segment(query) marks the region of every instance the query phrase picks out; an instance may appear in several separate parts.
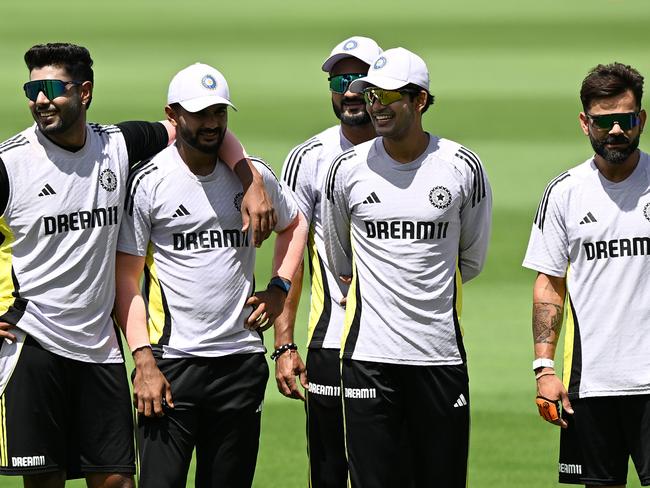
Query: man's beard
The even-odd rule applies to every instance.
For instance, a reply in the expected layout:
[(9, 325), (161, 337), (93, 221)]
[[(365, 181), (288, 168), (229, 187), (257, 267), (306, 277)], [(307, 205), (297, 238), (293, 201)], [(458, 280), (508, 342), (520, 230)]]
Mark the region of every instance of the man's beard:
[[(344, 111), (340, 108), (332, 100), (332, 105), (334, 112), (336, 116), (341, 122), (343, 124), (351, 126), (360, 126), (370, 124), (371, 120), (369, 115), (366, 110), (362, 110), (354, 114), (350, 114)], [(345, 103), (344, 100), (341, 104), (342, 108)]]
[[(605, 139), (599, 140), (595, 139), (590, 132), (589, 137), (592, 147), (596, 153), (608, 162), (612, 164), (619, 165), (623, 163), (635, 152), (638, 147), (640, 138), (640, 132), (635, 138), (631, 140), (624, 135), (612, 136), (608, 135)], [(627, 144), (627, 146), (623, 148), (619, 148), (611, 149), (606, 147), (607, 144)]]
[(179, 125), (180, 133), (181, 137), (185, 143), (201, 152), (205, 154), (216, 155), (223, 141), (225, 133), (225, 129), (217, 129), (216, 131), (220, 133), (220, 138), (209, 144), (204, 144), (198, 141), (201, 133), (215, 132), (203, 129), (193, 133), (181, 125)]

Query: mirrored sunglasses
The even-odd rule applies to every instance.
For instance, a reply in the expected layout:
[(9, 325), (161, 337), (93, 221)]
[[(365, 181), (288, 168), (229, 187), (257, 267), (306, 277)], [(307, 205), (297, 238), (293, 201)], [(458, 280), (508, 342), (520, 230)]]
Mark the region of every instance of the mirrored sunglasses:
[(34, 102), (36, 101), (40, 92), (43, 92), (47, 99), (51, 100), (64, 94), (68, 85), (72, 84), (81, 86), (82, 82), (76, 81), (66, 81), (49, 79), (47, 80), (38, 80), (30, 81), (24, 84), (23, 88), (28, 99)]
[(595, 115), (587, 114), (587, 116), (590, 121), (592, 126), (596, 129), (605, 131), (609, 131), (613, 128), (614, 124), (618, 124), (623, 131), (627, 131), (639, 125), (640, 121), (638, 112), (629, 112), (627, 113), (618, 113), (599, 115)]
[(373, 87), (371, 87), (364, 90), (363, 93), (366, 103), (372, 105), (376, 99), (380, 104), (385, 106), (395, 102), (402, 99), (404, 94), (409, 93), (409, 90), (389, 90)]
[(351, 74), (344, 74), (333, 76), (328, 78), (330, 90), (336, 93), (342, 94), (346, 92), (351, 82), (362, 77), (367, 76), (362, 73), (353, 73)]

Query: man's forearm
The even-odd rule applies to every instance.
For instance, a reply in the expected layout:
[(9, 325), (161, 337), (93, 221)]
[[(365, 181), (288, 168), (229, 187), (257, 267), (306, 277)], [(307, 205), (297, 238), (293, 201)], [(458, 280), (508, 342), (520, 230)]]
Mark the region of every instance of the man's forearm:
[(297, 271), (291, 280), (292, 284), (285, 302), (282, 314), (275, 320), (274, 329), (274, 346), (277, 348), (285, 344), (294, 343), (294, 334), (295, 322), (301, 294), (304, 269), (304, 265), (302, 262)]
[(561, 331), (564, 312), (564, 303), (566, 292), (566, 287), (564, 278), (553, 277), (540, 273), (536, 280), (533, 295), (533, 312), (532, 323), (535, 357), (553, 359)]

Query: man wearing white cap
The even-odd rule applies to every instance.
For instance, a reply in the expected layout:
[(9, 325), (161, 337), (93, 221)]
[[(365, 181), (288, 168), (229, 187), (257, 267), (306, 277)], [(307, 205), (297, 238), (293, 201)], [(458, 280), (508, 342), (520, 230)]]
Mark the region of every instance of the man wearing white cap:
[[(345, 310), (341, 302), (343, 295), (339, 289), (338, 278), (331, 273), (324, 251), (320, 204), (323, 181), (331, 160), (341, 152), (376, 136), (362, 96), (351, 92), (348, 87), (352, 81), (366, 75), (370, 64), (382, 51), (374, 40), (356, 36), (344, 40), (335, 47), (322, 66), (322, 70), (328, 74), (334, 112), (340, 123), (321, 132), (291, 150), (284, 163), (282, 179), (293, 191), (300, 210), (310, 224), (309, 251), (311, 278), (311, 310), (309, 319), (307, 368), (309, 385), (306, 402), (310, 487), (345, 487), (347, 478), (342, 405), (340, 393), (340, 340)], [(296, 348), (293, 334), (297, 308), (300, 299), (303, 270), (302, 265), (293, 280), (294, 285), (288, 296), (284, 312), (275, 322), (276, 378), (280, 392), (289, 397), (304, 399), (295, 378), (299, 376), (303, 386), (307, 389), (307, 376), (304, 365)]]
[[(118, 242), (116, 311), (135, 361), (134, 397), (139, 413), (138, 429), (142, 488), (184, 487), (192, 455), (196, 446), (196, 487), (248, 487), (252, 484), (258, 448), (262, 405), (268, 373), (260, 331), (271, 325), (282, 309), (293, 276), (302, 257), (307, 230), (292, 198), (262, 160), (251, 158), (262, 177), (277, 214), (278, 249), (273, 261), (273, 277), (264, 291), (254, 292), (255, 250), (242, 228), (241, 206), (242, 184), (216, 156), (227, 127), (227, 107), (232, 107), (227, 82), (218, 70), (198, 62), (180, 71), (170, 82), (166, 111), (169, 121), (177, 130), (176, 142), (133, 173), (128, 190), (126, 208)], [(139, 288), (140, 276), (144, 270), (143, 292)]]
[[(432, 103), (427, 66), (420, 57), (402, 48), (387, 50), (373, 62), (367, 76), (352, 82), (350, 90), (363, 94), (375, 129), (380, 137), (351, 149), (335, 158), (324, 181), (323, 216), (326, 254), (335, 275), (351, 275), (341, 350), (346, 442), (352, 487), (395, 487), (411, 482), (416, 486), (465, 487), (469, 432), (469, 397), (466, 357), (461, 334), (460, 315), (461, 285), (478, 275), (484, 263), (490, 231), (491, 193), (481, 162), (475, 154), (458, 143), (429, 134), (422, 128), (422, 115)], [(402, 448), (406, 437), (412, 465), (404, 466)]]

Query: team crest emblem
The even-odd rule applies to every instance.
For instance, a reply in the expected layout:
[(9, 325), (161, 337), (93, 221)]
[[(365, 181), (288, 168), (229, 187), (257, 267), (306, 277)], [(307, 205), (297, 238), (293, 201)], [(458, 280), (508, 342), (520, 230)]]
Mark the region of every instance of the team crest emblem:
[(217, 83), (214, 77), (213, 76), (208, 74), (203, 77), (201, 81), (202, 84), (206, 89), (213, 90), (217, 88)]
[(387, 61), (385, 57), (384, 56), (380, 56), (375, 62), (373, 67), (375, 70), (383, 68), (386, 65)]
[(112, 192), (116, 190), (117, 186), (117, 178), (115, 173), (110, 169), (106, 169), (101, 172), (99, 177), (100, 185), (107, 191)]
[(237, 210), (237, 211), (241, 211), (241, 205), (243, 198), (243, 192), (240, 192), (235, 195), (233, 202), (234, 205)]
[(345, 51), (349, 51), (355, 49), (358, 45), (358, 43), (354, 40), (349, 40), (344, 44), (343, 49)]
[(436, 186), (430, 191), (429, 196), (430, 203), (435, 207), (440, 209), (444, 209), (448, 207), (451, 203), (452, 197), (451, 193), (446, 187), (440, 186)]
[(643, 212), (645, 217), (649, 222), (650, 220), (650, 203), (647, 203), (644, 208), (644, 210)]

